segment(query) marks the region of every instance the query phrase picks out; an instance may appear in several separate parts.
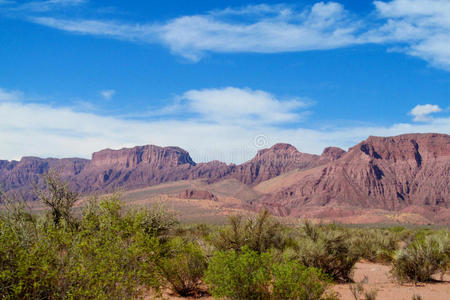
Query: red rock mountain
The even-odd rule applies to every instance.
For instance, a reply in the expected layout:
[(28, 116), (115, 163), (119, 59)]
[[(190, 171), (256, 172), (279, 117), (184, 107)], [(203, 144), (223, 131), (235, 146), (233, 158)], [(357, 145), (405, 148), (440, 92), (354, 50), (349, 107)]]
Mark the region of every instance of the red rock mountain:
[[(134, 189), (174, 181), (196, 179), (204, 179), (209, 183), (233, 178), (258, 191), (261, 196), (254, 201), (255, 209), (262, 206), (268, 207), (277, 214), (299, 216), (309, 207), (352, 207), (397, 210), (424, 208), (430, 210), (449, 209), (450, 195), (450, 136), (445, 134), (409, 134), (393, 137), (370, 137), (347, 151), (334, 147), (326, 148), (320, 156), (302, 153), (289, 144), (277, 144), (268, 149), (260, 150), (254, 158), (240, 165), (230, 165), (217, 161), (196, 164), (186, 150), (176, 147), (140, 146), (128, 149), (114, 150), (107, 149), (94, 153), (91, 160), (79, 159), (46, 159), (26, 157), (19, 161), (0, 161), (0, 178), (1, 186), (5, 191), (23, 193), (29, 199), (34, 186), (42, 186), (42, 175), (52, 169), (56, 169), (69, 181), (73, 188), (84, 194), (95, 192), (108, 192), (120, 189)], [(274, 179), (278, 181), (269, 188), (257, 190), (259, 185), (271, 183)]]
[(227, 164), (217, 161), (196, 164), (192, 159), (187, 151), (177, 147), (161, 147), (152, 145), (140, 146), (118, 150), (105, 149), (94, 153), (91, 160), (75, 159), (46, 159), (25, 157), (19, 162), (0, 161), (0, 178), (4, 190), (11, 191), (30, 192), (35, 184), (42, 185), (42, 175), (46, 173), (51, 169), (56, 169), (64, 178), (70, 182), (73, 188), (84, 194), (98, 191), (103, 192), (109, 192), (119, 189), (131, 189), (150, 186), (173, 181), (193, 179), (207, 179), (210, 183), (226, 178), (235, 178), (246, 184), (258, 183), (294, 169), (307, 167), (314, 161), (318, 161), (320, 156), (300, 153), (293, 146), (285, 144), (277, 144), (271, 148), (259, 151), (255, 158), (241, 165)]
[(279, 143), (268, 149), (260, 150), (253, 159), (236, 167), (232, 173), (232, 177), (233, 177), (246, 184), (256, 184), (290, 171), (297, 169), (302, 169), (310, 167), (319, 160), (319, 156), (299, 152), (296, 148), (289, 144), (283, 144)]
[(353, 147), (346, 153), (334, 160), (307, 172), (298, 172), (295, 183), (282, 186), (264, 197), (262, 204), (286, 215), (300, 215), (306, 206), (316, 206), (376, 208), (391, 210), (399, 210), (409, 207), (449, 208), (450, 202), (450, 136), (442, 134), (408, 134), (394, 137), (371, 137)]

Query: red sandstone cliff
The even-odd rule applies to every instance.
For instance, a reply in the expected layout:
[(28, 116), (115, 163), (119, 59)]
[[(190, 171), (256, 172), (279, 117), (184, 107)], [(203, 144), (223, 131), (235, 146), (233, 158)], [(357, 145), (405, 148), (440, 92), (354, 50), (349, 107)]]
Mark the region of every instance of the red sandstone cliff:
[(297, 175), (299, 179), (293, 184), (286, 186), (281, 186), (278, 190), (266, 195), (262, 201), (263, 205), (273, 208), (283, 214), (299, 215), (304, 208), (310, 206), (321, 206), (375, 208), (391, 210), (400, 210), (410, 206), (417, 206), (435, 208), (449, 208), (450, 196), (450, 136), (442, 134), (408, 134), (394, 137), (371, 137), (353, 147), (339, 158), (302, 175), (301, 173)]

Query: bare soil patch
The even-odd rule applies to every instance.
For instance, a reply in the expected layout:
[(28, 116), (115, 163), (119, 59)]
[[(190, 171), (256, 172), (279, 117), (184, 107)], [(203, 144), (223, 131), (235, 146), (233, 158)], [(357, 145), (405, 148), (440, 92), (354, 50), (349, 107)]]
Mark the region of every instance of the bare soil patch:
[[(411, 300), (414, 294), (419, 295), (425, 300), (446, 300), (450, 299), (450, 274), (446, 274), (442, 282), (437, 281), (437, 282), (421, 284), (416, 285), (412, 283), (399, 284), (392, 277), (390, 273), (391, 267), (386, 265), (364, 262), (356, 263), (355, 271), (353, 279), (358, 282), (364, 279), (364, 275), (368, 277), (368, 282), (365, 286), (365, 290), (377, 289), (377, 299)], [(353, 300), (354, 298), (351, 293), (349, 284), (339, 284), (333, 287), (334, 291), (338, 292), (343, 300)]]

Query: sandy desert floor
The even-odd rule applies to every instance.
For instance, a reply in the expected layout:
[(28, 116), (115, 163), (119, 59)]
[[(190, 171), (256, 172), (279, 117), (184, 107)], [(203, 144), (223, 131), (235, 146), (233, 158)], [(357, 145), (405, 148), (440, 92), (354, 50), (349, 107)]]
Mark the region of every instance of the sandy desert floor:
[[(356, 264), (354, 275), (354, 280), (357, 282), (362, 281), (366, 275), (368, 280), (364, 287), (366, 291), (375, 289), (377, 293), (376, 299), (381, 300), (411, 300), (414, 295), (420, 295), (423, 300), (450, 300), (450, 274), (446, 274), (443, 281), (439, 282), (416, 285), (411, 283), (405, 284), (396, 283), (391, 277), (390, 272), (390, 266), (366, 262), (360, 262)], [(337, 292), (342, 300), (354, 300), (349, 284), (338, 284), (332, 287), (332, 290)], [(162, 299), (195, 299), (193, 298), (185, 298), (179, 297), (165, 293)], [(144, 299), (154, 299), (150, 294)], [(212, 297), (203, 297), (200, 299), (213, 299)]]
[[(366, 275), (368, 279), (368, 283), (364, 286), (366, 290), (377, 289), (377, 299), (383, 300), (387, 299), (404, 300), (411, 300), (414, 294), (419, 295), (425, 300), (446, 300), (450, 299), (450, 274), (445, 275), (443, 282), (439, 282), (416, 285), (408, 283), (409, 284), (403, 284), (395, 283), (395, 280), (391, 278), (390, 271), (391, 267), (386, 265), (363, 262), (361, 262), (356, 264), (354, 275), (354, 280), (357, 282), (363, 280)], [(333, 290), (339, 293), (342, 299), (349, 300), (354, 298), (352, 295), (348, 284), (339, 284), (333, 287)]]

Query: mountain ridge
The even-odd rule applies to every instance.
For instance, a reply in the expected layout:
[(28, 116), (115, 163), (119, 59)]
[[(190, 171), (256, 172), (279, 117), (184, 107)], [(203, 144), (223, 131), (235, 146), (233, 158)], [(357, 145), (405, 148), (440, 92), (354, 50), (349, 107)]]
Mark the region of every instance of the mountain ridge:
[(371, 136), (345, 151), (336, 147), (326, 147), (321, 155), (302, 153), (290, 144), (280, 143), (266, 149), (259, 150), (255, 156), (248, 161), (238, 165), (215, 161), (203, 163), (194, 162), (187, 151), (178, 147), (161, 147), (153, 145), (139, 146), (117, 150), (106, 149), (93, 153), (91, 160), (75, 158), (56, 159), (52, 158), (25, 157), (18, 161), (0, 161), (0, 181), (5, 192), (22, 194), (26, 199), (33, 199), (33, 188), (43, 186), (42, 175), (52, 169), (57, 170), (73, 189), (84, 195), (92, 193), (105, 193), (117, 190), (130, 190), (182, 180), (204, 180), (207, 185), (229, 179), (235, 179), (252, 189), (281, 175), (292, 173), (290, 178), (277, 181), (275, 188), (265, 189), (259, 198), (252, 201), (252, 205), (242, 204), (247, 208), (256, 210), (264, 206), (279, 215), (300, 216), (310, 207), (343, 207), (379, 209), (398, 211), (407, 209), (419, 211), (424, 210), (430, 211), (449, 208), (450, 192), (450, 136), (445, 134), (429, 133), (425, 134), (408, 134), (391, 137), (377, 137)]

